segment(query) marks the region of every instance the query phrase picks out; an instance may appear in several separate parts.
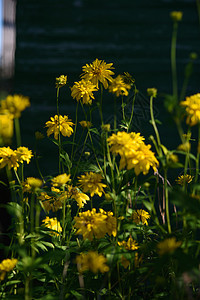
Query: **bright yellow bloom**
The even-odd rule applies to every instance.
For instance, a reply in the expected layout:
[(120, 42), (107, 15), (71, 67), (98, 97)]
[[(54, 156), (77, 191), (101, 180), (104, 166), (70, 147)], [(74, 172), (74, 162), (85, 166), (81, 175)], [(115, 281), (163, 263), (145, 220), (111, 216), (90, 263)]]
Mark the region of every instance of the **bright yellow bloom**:
[(14, 115), (9, 113), (8, 111), (4, 111), (4, 113), (0, 114), (0, 136), (5, 144), (10, 144), (13, 136), (13, 121)]
[(90, 121), (86, 121), (84, 120), (79, 122), (82, 127), (85, 128), (89, 128), (93, 125), (92, 124)]
[(82, 253), (76, 257), (76, 260), (78, 271), (81, 273), (88, 270), (92, 271), (94, 273), (98, 273), (99, 271), (102, 273), (108, 272), (109, 271), (109, 267), (106, 264), (107, 261), (105, 257), (97, 252), (91, 251), (87, 252), (89, 253)]
[(101, 174), (92, 172), (85, 172), (85, 175), (81, 175), (78, 179), (79, 184), (78, 184), (85, 193), (89, 192), (92, 198), (93, 197), (95, 193), (101, 197), (103, 192), (104, 192), (104, 187), (106, 187), (106, 184), (101, 183), (101, 182), (103, 178)]
[(86, 194), (81, 192), (78, 188), (77, 189), (76, 187), (72, 189), (72, 193), (71, 198), (75, 200), (76, 201), (79, 208), (83, 208), (84, 207), (84, 203), (85, 204), (91, 199)]
[(44, 127), (48, 127), (47, 132), (47, 136), (49, 136), (54, 133), (54, 137), (57, 141), (58, 140), (59, 130), (61, 134), (66, 137), (66, 136), (70, 137), (73, 132), (73, 128), (71, 127), (75, 124), (71, 121), (72, 120), (67, 118), (69, 117), (65, 115), (63, 116), (60, 115), (58, 119), (58, 115), (54, 115), (56, 116), (50, 118), (51, 121), (47, 121), (45, 124), (46, 126)]
[(100, 60), (96, 59), (96, 60), (89, 64), (86, 64), (86, 65), (82, 67), (83, 73), (81, 76), (83, 79), (91, 81), (98, 89), (99, 86), (99, 82), (101, 82), (106, 90), (108, 87), (108, 81), (112, 82), (113, 78), (111, 76), (115, 74), (110, 70), (115, 68), (112, 67), (113, 63), (110, 63), (108, 64), (102, 60)]
[(176, 241), (176, 238), (174, 237), (166, 239), (165, 240), (159, 243), (158, 243), (157, 247), (159, 255), (170, 254), (174, 252), (177, 248), (181, 246), (182, 242), (180, 241)]
[(16, 151), (15, 149), (15, 154), (16, 152), (18, 162), (23, 163), (24, 161), (28, 163), (26, 164), (29, 164), (32, 157), (33, 157), (32, 153), (33, 152), (26, 147), (21, 147), (23, 146), (19, 147), (18, 147)]
[(126, 241), (118, 242), (118, 244), (120, 247), (124, 247), (126, 250), (130, 250), (133, 251), (138, 249), (139, 248), (138, 243), (134, 240), (133, 240), (131, 236), (130, 236), (127, 242)]
[(71, 94), (72, 98), (77, 100), (78, 102), (81, 98), (83, 104), (87, 104), (91, 105), (92, 103), (92, 99), (95, 99), (93, 92), (98, 90), (94, 84), (92, 82), (82, 79), (81, 81), (77, 82), (76, 81), (71, 89), (72, 93)]
[(8, 95), (5, 100), (2, 100), (1, 103), (1, 109), (3, 110), (7, 110), (12, 114), (14, 115), (14, 118), (18, 118), (21, 116), (21, 112), (26, 109), (26, 108), (30, 106), (30, 102), (28, 97), (23, 97), (25, 96), (14, 94), (16, 95)]
[(65, 172), (64, 174), (61, 174), (55, 177), (51, 180), (53, 186), (56, 187), (61, 187), (65, 185), (66, 185), (66, 184), (70, 179), (70, 175), (71, 177), (70, 173), (68, 176)]
[(180, 102), (180, 105), (185, 106), (186, 112), (188, 116), (187, 115), (186, 123), (190, 125), (191, 126), (193, 126), (199, 123), (200, 121), (200, 93), (198, 93), (189, 97), (186, 97), (186, 100)]
[(150, 217), (149, 213), (142, 209), (138, 209), (140, 210), (135, 210), (132, 215), (132, 218), (135, 223), (138, 224), (142, 223), (144, 225), (148, 225), (148, 222), (147, 221)]
[(114, 79), (113, 79), (109, 87), (109, 92), (113, 93), (114, 94), (118, 97), (121, 95), (124, 96), (128, 96), (128, 90), (132, 89), (131, 88), (131, 85), (127, 83), (124, 82), (123, 76), (119, 75)]
[(5, 168), (3, 167), (8, 166), (8, 169), (15, 168), (16, 170), (19, 166), (19, 165), (17, 161), (17, 157), (16, 152), (9, 147), (1, 147), (0, 150), (0, 168)]
[(67, 76), (63, 75), (60, 75), (60, 76), (56, 78), (56, 88), (60, 88), (66, 85), (67, 81)]
[(18, 261), (17, 259), (4, 259), (0, 264), (0, 281), (4, 280), (5, 277), (7, 272), (8, 272), (12, 271), (15, 267)]
[(192, 181), (194, 177), (195, 176), (188, 175), (190, 174), (184, 174), (186, 175), (182, 175), (177, 178), (179, 179), (176, 179), (177, 184), (183, 185), (182, 186), (186, 183), (188, 184), (188, 183), (192, 182)]
[(115, 238), (117, 234), (117, 221), (116, 217), (113, 216), (113, 212), (107, 212), (100, 208), (99, 210), (101, 214), (105, 215), (108, 217), (105, 219), (107, 231), (108, 235), (113, 235)]
[(179, 11), (172, 11), (170, 14), (171, 19), (176, 22), (183, 20), (182, 19), (183, 12)]
[(26, 192), (36, 191), (37, 190), (42, 186), (43, 182), (41, 179), (36, 178), (32, 177), (28, 177), (24, 183), (23, 191)]
[(54, 235), (59, 236), (59, 232), (60, 233), (62, 232), (62, 228), (59, 221), (58, 221), (56, 217), (54, 218), (49, 218), (48, 216), (43, 220), (42, 221), (44, 224), (44, 226), (54, 231), (51, 232), (51, 235)]

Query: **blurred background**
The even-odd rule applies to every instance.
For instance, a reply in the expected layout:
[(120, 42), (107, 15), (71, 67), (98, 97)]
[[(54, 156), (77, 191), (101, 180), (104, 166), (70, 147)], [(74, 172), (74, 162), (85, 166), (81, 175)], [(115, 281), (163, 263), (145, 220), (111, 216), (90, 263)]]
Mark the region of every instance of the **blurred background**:
[[(82, 66), (98, 58), (114, 64), (116, 75), (128, 71), (135, 79), (140, 95), (136, 103), (135, 119), (137, 124), (136, 129), (147, 135), (152, 134), (153, 130), (149, 124), (149, 104), (145, 89), (151, 87), (157, 87), (159, 95), (155, 105), (156, 117), (168, 125), (160, 126), (163, 144), (167, 143), (172, 147), (173, 143), (177, 143), (177, 138), (163, 105), (163, 93), (172, 93), (170, 55), (170, 50), (172, 30), (172, 21), (169, 16), (171, 11), (177, 10), (183, 12), (183, 19), (179, 24), (177, 46), (177, 63), (179, 90), (184, 78), (184, 68), (188, 61), (191, 52), (195, 52), (200, 56), (200, 41), (199, 10), (200, 4), (199, 0), (142, 0), (138, 1), (126, 0), (55, 0), (0, 0), (0, 8), (1, 28), (0, 32), (1, 46), (1, 78), (0, 82), (1, 96), (7, 93), (19, 93), (30, 97), (31, 105), (22, 115), (20, 120), (22, 132), (22, 143), (32, 149), (34, 145), (34, 134), (36, 130), (46, 132), (43, 127), (46, 121), (56, 113), (56, 99), (55, 78), (63, 74), (68, 76), (69, 85), (72, 86), (74, 81), (78, 81), (82, 70)], [(65, 114), (74, 120), (76, 103), (71, 97), (69, 88), (64, 86), (61, 90), (61, 113)], [(199, 92), (200, 62), (199, 57), (194, 63), (194, 70), (186, 94), (190, 95)], [(53, 157), (57, 150), (52, 143), (44, 142), (40, 145), (44, 155), (50, 149)], [(113, 110), (112, 101), (108, 96), (105, 100), (105, 113), (108, 119)], [(50, 164), (46, 164), (46, 171), (50, 172), (54, 168), (52, 160)]]

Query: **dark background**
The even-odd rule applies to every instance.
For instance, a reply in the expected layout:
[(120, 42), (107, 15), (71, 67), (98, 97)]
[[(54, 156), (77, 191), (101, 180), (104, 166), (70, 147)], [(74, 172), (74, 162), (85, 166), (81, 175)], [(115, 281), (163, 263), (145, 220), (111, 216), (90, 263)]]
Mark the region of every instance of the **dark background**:
[[(15, 63), (14, 92), (29, 96), (31, 101), (31, 107), (24, 112), (21, 118), (23, 141), (28, 147), (33, 148), (35, 130), (46, 132), (43, 128), (46, 121), (56, 113), (56, 99), (55, 78), (62, 74), (68, 75), (69, 86), (72, 86), (74, 81), (78, 81), (82, 70), (82, 66), (96, 59), (103, 59), (108, 63), (113, 62), (116, 75), (128, 71), (136, 80), (136, 84), (141, 94), (136, 103), (135, 119), (136, 123), (135, 129), (148, 137), (153, 131), (149, 125), (148, 100), (146, 93), (147, 87), (154, 87), (158, 89), (159, 96), (156, 102), (156, 117), (166, 123), (160, 126), (163, 144), (168, 144), (170, 148), (178, 143), (176, 134), (163, 107), (163, 93), (171, 93), (171, 82), (170, 49), (172, 29), (172, 22), (169, 15), (171, 11), (178, 10), (183, 11), (183, 20), (179, 24), (177, 50), (178, 82), (180, 89), (183, 79), (183, 72), (191, 51), (199, 54), (200, 44), (200, 33), (196, 0), (179, 1), (165, 0), (119, 0), (111, 1), (103, 0), (99, 1), (91, 0), (27, 0), (18, 0), (16, 15), (16, 34), (17, 32)], [(76, 103), (71, 97), (69, 88), (65, 87), (61, 89), (61, 113), (66, 114), (74, 120)], [(42, 155), (48, 157), (48, 162), (44, 166), (47, 173), (54, 170), (54, 156), (57, 152), (56, 147), (49, 142), (42, 141), (40, 145)], [(186, 94), (190, 95), (199, 92), (199, 68), (200, 60), (195, 61), (194, 71)], [(104, 98), (104, 111), (108, 120), (113, 111), (112, 100)]]

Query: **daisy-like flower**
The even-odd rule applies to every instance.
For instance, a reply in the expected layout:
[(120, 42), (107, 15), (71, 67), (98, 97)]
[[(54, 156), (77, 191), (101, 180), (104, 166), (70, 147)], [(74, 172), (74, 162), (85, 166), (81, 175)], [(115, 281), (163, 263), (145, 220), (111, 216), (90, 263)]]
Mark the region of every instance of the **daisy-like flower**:
[(131, 217), (136, 224), (138, 224), (142, 223), (144, 225), (148, 225), (148, 221), (147, 221), (150, 217), (149, 213), (142, 209), (138, 209), (140, 210), (135, 210), (132, 215), (132, 217)]
[(13, 136), (13, 121), (14, 115), (9, 113), (7, 110), (7, 112), (5, 111), (4, 113), (0, 114), (0, 136), (5, 144), (10, 144)]
[(31, 159), (33, 156), (31, 149), (30, 151), (27, 147), (23, 147), (22, 146), (18, 147), (15, 151), (15, 154), (16, 152), (18, 162), (23, 163), (24, 161), (28, 164), (29, 164)]
[(70, 175), (71, 177), (70, 173), (68, 176), (65, 172), (64, 174), (61, 174), (55, 177), (51, 180), (52, 186), (57, 187), (61, 187), (65, 186), (68, 181), (70, 180)]
[(109, 86), (109, 92), (113, 93), (114, 94), (118, 97), (121, 95), (124, 96), (128, 96), (128, 90), (132, 89), (131, 88), (131, 85), (127, 83), (124, 82), (124, 80), (123, 76), (119, 75), (114, 79), (113, 79), (110, 85)]
[(92, 123), (89, 121), (87, 121), (83, 120), (79, 122), (82, 127), (84, 128), (88, 128), (92, 127)]
[(188, 183), (192, 182), (192, 181), (194, 177), (195, 176), (188, 175), (190, 174), (184, 174), (186, 175), (182, 175), (177, 178), (179, 179), (176, 179), (177, 184), (182, 185), (182, 187), (185, 183), (189, 184)]
[(83, 208), (84, 206), (84, 204), (88, 203), (86, 202), (90, 200), (89, 196), (84, 193), (81, 192), (78, 188), (74, 187), (72, 190), (72, 193), (71, 198), (75, 200), (76, 201), (79, 208)]
[(14, 95), (8, 95), (5, 100), (2, 100), (1, 103), (1, 109), (3, 110), (7, 110), (12, 114), (14, 115), (14, 118), (18, 118), (21, 116), (21, 112), (25, 110), (26, 108), (30, 106), (30, 102), (29, 98), (21, 95), (16, 94)]
[(63, 75), (60, 75), (60, 76), (56, 78), (56, 88), (60, 88), (66, 85), (67, 81), (67, 76)]
[(1, 147), (0, 150), (0, 168), (5, 168), (3, 167), (8, 166), (8, 169), (15, 168), (16, 170), (19, 166), (17, 159), (17, 157), (16, 152), (9, 147)]
[(89, 192), (92, 198), (95, 194), (96, 194), (100, 196), (101, 197), (105, 187), (107, 185), (101, 182), (103, 178), (101, 174), (92, 172), (85, 172), (85, 175), (80, 175), (82, 176), (78, 177), (78, 185), (83, 191), (85, 193)]
[(170, 254), (172, 254), (177, 248), (181, 246), (182, 242), (180, 241), (176, 241), (176, 238), (174, 237), (166, 239), (163, 241), (158, 243), (157, 247), (159, 255)]
[(99, 272), (104, 273), (109, 271), (109, 267), (106, 264), (107, 261), (105, 257), (97, 252), (91, 251), (87, 252), (89, 253), (82, 253), (76, 257), (76, 259), (77, 267), (79, 272), (82, 273), (89, 270), (93, 272), (93, 273), (97, 273)]
[(63, 136), (67, 137), (66, 136), (70, 137), (73, 132), (73, 128), (72, 127), (74, 124), (71, 119), (68, 119), (68, 116), (64, 115), (64, 116), (59, 115), (59, 119), (57, 114), (55, 116), (50, 118), (50, 121), (48, 121), (45, 123), (45, 127), (48, 127), (47, 132), (47, 136), (49, 136), (54, 133), (54, 137), (57, 141), (58, 139), (59, 131)]
[(14, 259), (4, 259), (0, 264), (0, 281), (4, 280), (4, 279), (6, 275), (6, 273), (7, 273), (13, 270), (15, 267), (18, 261), (19, 260), (12, 258)]
[(82, 67), (83, 73), (81, 76), (82, 79), (91, 81), (98, 89), (99, 86), (99, 82), (101, 82), (106, 90), (108, 87), (108, 82), (112, 82), (113, 78), (111, 76), (115, 75), (114, 74), (114, 72), (110, 70), (115, 68), (112, 67), (113, 63), (110, 63), (108, 64), (102, 60), (100, 60), (96, 59), (96, 60), (89, 64), (86, 64), (86, 65)]
[(92, 99), (95, 99), (93, 92), (98, 90), (96, 86), (92, 82), (82, 79), (81, 81), (77, 82), (76, 81), (71, 89), (71, 94), (72, 98), (78, 100), (76, 101), (82, 100), (83, 105), (84, 104), (88, 104), (91, 105), (92, 103)]
[(126, 241), (118, 242), (118, 244), (120, 247), (124, 247), (126, 250), (130, 250), (133, 251), (138, 249), (139, 248), (138, 243), (134, 240), (133, 240), (131, 236), (130, 236), (127, 242)]
[(108, 235), (113, 235), (115, 238), (117, 234), (117, 221), (116, 217), (113, 216), (113, 212), (107, 212), (102, 209), (99, 209), (100, 213), (107, 216), (107, 218), (105, 219), (107, 231)]
[(50, 229), (51, 230), (54, 230), (52, 231), (51, 231), (51, 235), (53, 235), (60, 236), (58, 235), (62, 232), (62, 228), (59, 221), (58, 221), (56, 217), (54, 218), (50, 218), (47, 216), (43, 221), (42, 219), (42, 223), (44, 223), (44, 226)]
[(107, 228), (106, 223), (107, 217), (105, 214), (97, 213), (95, 208), (93, 208), (91, 212), (90, 210), (83, 212), (79, 213), (79, 215), (74, 218), (75, 222), (75, 223), (74, 227), (78, 229), (76, 233), (76, 234), (80, 234), (82, 235), (84, 240), (86, 239), (93, 240), (94, 237), (98, 239), (103, 238), (107, 232)]
[(185, 107), (185, 108), (187, 115), (186, 123), (191, 126), (193, 126), (199, 123), (200, 121), (200, 93), (198, 93), (189, 97), (186, 97), (186, 100), (180, 102), (180, 105)]
[(37, 190), (42, 186), (43, 182), (41, 179), (32, 177), (28, 177), (24, 183), (23, 191), (26, 192), (36, 191)]
[(176, 22), (178, 22), (182, 20), (183, 12), (179, 11), (172, 11), (170, 14), (171, 19)]

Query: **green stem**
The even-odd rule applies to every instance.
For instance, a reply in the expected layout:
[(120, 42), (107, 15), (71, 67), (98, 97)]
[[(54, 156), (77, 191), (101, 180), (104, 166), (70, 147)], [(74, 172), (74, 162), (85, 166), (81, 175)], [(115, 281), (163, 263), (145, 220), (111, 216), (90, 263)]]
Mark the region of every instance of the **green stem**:
[(150, 109), (151, 121), (156, 135), (158, 147), (159, 147), (158, 155), (162, 155), (161, 146), (161, 144), (159, 134), (155, 121), (153, 111), (153, 98), (155, 97), (151, 96), (150, 99)]
[(169, 206), (168, 188), (167, 179), (167, 169), (165, 169), (164, 172), (164, 183), (165, 195), (166, 211), (166, 217), (167, 221), (168, 233), (171, 234), (171, 225), (170, 221)]
[(15, 118), (14, 120), (15, 128), (16, 137), (17, 147), (20, 147), (21, 145), (21, 138), (20, 127), (19, 118)]
[(136, 96), (136, 86), (134, 86), (135, 90), (134, 91), (134, 96), (132, 102), (131, 116), (130, 117), (128, 126), (127, 131), (128, 133), (131, 125), (131, 124), (133, 116), (134, 111), (134, 107)]
[(76, 110), (75, 125), (73, 137), (73, 141), (71, 155), (71, 162), (73, 158), (74, 149), (75, 137), (77, 128), (78, 116), (78, 106), (79, 102), (77, 102)]
[(198, 126), (198, 138), (197, 151), (196, 166), (195, 182), (195, 183), (198, 182), (199, 168), (199, 164), (200, 152), (200, 148), (199, 150), (200, 146), (200, 123)]
[(58, 139), (59, 155), (59, 174), (61, 174), (61, 155), (60, 157), (61, 151), (61, 142), (60, 127), (60, 120), (59, 105), (59, 86), (57, 89), (57, 107), (58, 123)]
[(171, 63), (172, 77), (172, 81), (173, 95), (177, 102), (178, 98), (178, 91), (177, 78), (176, 61), (176, 48), (177, 36), (178, 22), (174, 22), (173, 24), (173, 28), (171, 44)]

